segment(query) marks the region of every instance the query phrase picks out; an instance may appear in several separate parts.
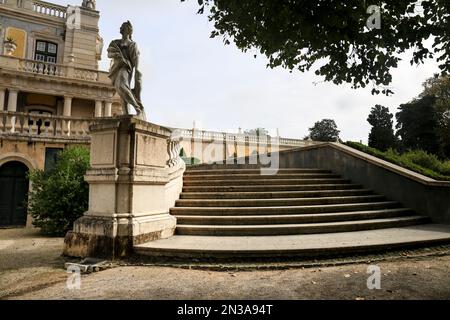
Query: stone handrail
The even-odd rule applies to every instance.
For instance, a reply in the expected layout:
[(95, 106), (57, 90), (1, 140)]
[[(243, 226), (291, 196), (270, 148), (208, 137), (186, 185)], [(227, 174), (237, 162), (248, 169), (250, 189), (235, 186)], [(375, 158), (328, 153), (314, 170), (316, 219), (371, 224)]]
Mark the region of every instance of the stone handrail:
[(0, 69), (4, 69), (9, 70), (37, 74), (46, 76), (68, 78), (96, 82), (104, 84), (112, 84), (108, 76), (108, 72), (94, 69), (77, 68), (70, 65), (65, 65), (33, 60), (16, 58), (7, 56), (0, 56)]
[(64, 19), (67, 17), (67, 8), (56, 4), (50, 3), (43, 1), (34, 1), (33, 6), (33, 11), (37, 13), (54, 17)]
[(4, 111), (0, 111), (0, 136), (19, 136), (31, 138), (43, 138), (80, 139), (89, 140), (89, 127), (95, 120), (91, 118), (80, 118), (57, 116)]

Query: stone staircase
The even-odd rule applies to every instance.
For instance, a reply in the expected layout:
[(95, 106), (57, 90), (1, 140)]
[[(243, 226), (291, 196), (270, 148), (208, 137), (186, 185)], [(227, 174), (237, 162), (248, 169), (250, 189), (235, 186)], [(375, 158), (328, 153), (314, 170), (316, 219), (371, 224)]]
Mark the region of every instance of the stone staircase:
[[(401, 245), (408, 246), (418, 242), (411, 239), (415, 226), (422, 226), (430, 223), (429, 218), (420, 215), (396, 202), (341, 177), (327, 170), (317, 169), (280, 169), (276, 175), (262, 175), (259, 166), (239, 165), (206, 165), (189, 168), (185, 174), (183, 192), (175, 207), (171, 209), (171, 214), (177, 218), (178, 224), (175, 237), (135, 246), (136, 253), (154, 256), (198, 257), (213, 258), (244, 256), (248, 257), (289, 256), (297, 255), (304, 256), (329, 250), (335, 253), (344, 248), (348, 251), (356, 250), (358, 241), (367, 251)], [(419, 235), (415, 240), (434, 242), (450, 239), (450, 227), (447, 233), (432, 236), (425, 234), (420, 235), (420, 228), (414, 233)], [(395, 238), (394, 230), (401, 230), (398, 234), (404, 234), (404, 241), (385, 241), (390, 238), (384, 232)]]

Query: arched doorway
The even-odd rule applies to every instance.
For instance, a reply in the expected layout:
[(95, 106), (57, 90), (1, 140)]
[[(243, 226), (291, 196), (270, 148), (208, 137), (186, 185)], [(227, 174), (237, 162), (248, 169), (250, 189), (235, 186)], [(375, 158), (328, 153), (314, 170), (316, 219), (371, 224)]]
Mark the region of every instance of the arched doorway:
[(17, 161), (11, 161), (0, 166), (0, 227), (25, 226), (27, 219), (27, 208), (26, 203), (29, 187), (29, 182), (27, 177), (28, 167), (22, 163)]

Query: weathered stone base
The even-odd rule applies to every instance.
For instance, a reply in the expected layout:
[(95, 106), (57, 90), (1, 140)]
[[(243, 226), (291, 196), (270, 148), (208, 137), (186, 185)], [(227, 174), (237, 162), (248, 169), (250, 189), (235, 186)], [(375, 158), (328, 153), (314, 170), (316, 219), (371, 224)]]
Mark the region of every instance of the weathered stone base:
[(176, 224), (176, 219), (168, 214), (161, 214), (136, 217), (119, 217), (115, 218), (94, 216), (88, 214), (75, 222), (74, 227), (74, 231), (68, 233), (65, 238), (63, 254), (67, 256), (84, 258), (89, 257), (93, 257), (109, 259), (113, 260), (125, 257), (132, 253), (133, 246), (155, 240), (168, 238), (174, 235)]

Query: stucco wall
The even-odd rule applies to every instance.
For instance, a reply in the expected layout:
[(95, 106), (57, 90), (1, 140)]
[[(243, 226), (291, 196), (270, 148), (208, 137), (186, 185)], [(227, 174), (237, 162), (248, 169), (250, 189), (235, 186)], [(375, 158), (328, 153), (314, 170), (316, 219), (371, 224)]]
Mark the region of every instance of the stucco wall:
[(25, 141), (0, 140), (0, 165), (10, 161), (19, 161), (23, 163), (29, 167), (29, 169), (39, 169), (43, 170), (45, 167), (45, 158), (46, 148), (65, 148), (67, 145), (63, 143), (35, 142), (29, 143)]

